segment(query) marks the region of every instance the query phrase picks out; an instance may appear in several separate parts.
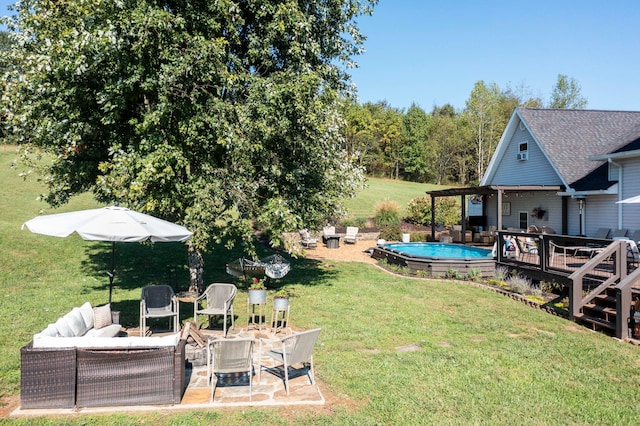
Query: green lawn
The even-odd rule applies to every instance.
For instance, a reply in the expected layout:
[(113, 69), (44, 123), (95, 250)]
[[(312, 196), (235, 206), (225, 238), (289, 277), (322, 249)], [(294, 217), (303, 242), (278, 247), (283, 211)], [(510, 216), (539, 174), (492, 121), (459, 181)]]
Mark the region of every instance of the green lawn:
[[(291, 322), (299, 328), (323, 328), (315, 353), (317, 375), (331, 404), (321, 408), (288, 408), (284, 417), (279, 409), (214, 409), (172, 413), (164, 411), (126, 415), (67, 416), (54, 418), (0, 419), (1, 424), (145, 424), (162, 425), (185, 424), (334, 424), (338, 425), (421, 424), (579, 424), (635, 424), (640, 414), (638, 399), (640, 350), (490, 291), (462, 282), (396, 277), (368, 264), (292, 259), (292, 271), (280, 284), (295, 289), (291, 304)], [(19, 394), (20, 368), (19, 349), (50, 322), (87, 300), (95, 305), (107, 302), (108, 292), (105, 270), (109, 257), (109, 244), (85, 242), (76, 237), (63, 239), (41, 236), (20, 230), (20, 224), (36, 215), (43, 205), (35, 199), (40, 190), (36, 181), (23, 181), (11, 167), (12, 154), (0, 152), (0, 204), (0, 288), (0, 400)], [(186, 253), (181, 244), (118, 244), (114, 304), (124, 324), (137, 324), (140, 287), (149, 283), (169, 282), (177, 291), (187, 288)], [(224, 263), (240, 255), (218, 247), (206, 257), (206, 281), (233, 279), (224, 273)], [(83, 197), (64, 209), (86, 208), (94, 203)], [(182, 320), (190, 319), (191, 306), (181, 306)], [(237, 325), (246, 321), (244, 309), (237, 309)], [(241, 307), (247, 302), (244, 289), (235, 302)], [(417, 350), (406, 352), (398, 349), (409, 346)]]
[(378, 202), (388, 200), (395, 201), (399, 206), (403, 215), (407, 205), (410, 200), (414, 198), (425, 196), (427, 191), (442, 189), (446, 187), (436, 185), (377, 178), (368, 178), (366, 188), (358, 193), (355, 198), (345, 200), (345, 207), (350, 217), (373, 217), (375, 212), (375, 207)]

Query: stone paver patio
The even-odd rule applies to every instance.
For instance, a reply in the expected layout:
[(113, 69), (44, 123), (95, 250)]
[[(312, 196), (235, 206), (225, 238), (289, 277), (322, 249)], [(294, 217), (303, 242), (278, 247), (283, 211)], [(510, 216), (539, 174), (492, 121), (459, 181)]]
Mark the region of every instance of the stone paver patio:
[[(297, 366), (289, 370), (289, 380), (290, 392), (288, 396), (285, 390), (283, 371), (269, 356), (261, 356), (261, 352), (265, 352), (275, 347), (282, 338), (291, 334), (291, 329), (280, 330), (276, 333), (264, 325), (261, 330), (236, 327), (228, 332), (227, 338), (253, 337), (257, 340), (254, 349), (254, 371), (252, 396), (250, 401), (247, 375), (229, 376), (218, 381), (215, 394), (214, 402), (211, 402), (211, 386), (207, 380), (206, 349), (198, 346), (194, 339), (188, 338), (188, 360), (185, 374), (186, 389), (180, 404), (170, 405), (101, 407), (70, 409), (35, 409), (23, 410), (17, 407), (10, 416), (40, 416), (44, 415), (110, 413), (126, 413), (148, 411), (171, 411), (197, 409), (209, 409), (250, 406), (259, 407), (274, 407), (297, 406), (324, 405), (325, 401), (317, 383), (310, 384), (308, 366)], [(205, 337), (214, 336), (222, 337), (222, 330), (199, 330)], [(137, 335), (138, 329), (127, 330), (131, 335)]]

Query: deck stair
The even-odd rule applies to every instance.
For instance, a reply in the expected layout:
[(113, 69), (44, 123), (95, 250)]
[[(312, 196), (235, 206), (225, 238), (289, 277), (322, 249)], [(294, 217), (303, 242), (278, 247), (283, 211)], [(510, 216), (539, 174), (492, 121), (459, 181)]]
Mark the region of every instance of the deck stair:
[[(594, 330), (602, 332), (614, 336), (616, 331), (617, 307), (615, 293), (615, 286), (610, 286), (601, 294), (594, 298), (592, 302), (584, 305), (581, 312), (574, 317), (576, 321)], [(632, 301), (640, 297), (640, 289), (632, 289)]]
[(616, 328), (616, 320), (617, 318), (615, 288), (613, 285), (606, 288), (604, 292), (598, 295), (589, 303), (585, 304), (582, 308), (581, 312), (575, 315), (575, 320), (597, 331), (600, 331), (611, 335), (615, 334)]

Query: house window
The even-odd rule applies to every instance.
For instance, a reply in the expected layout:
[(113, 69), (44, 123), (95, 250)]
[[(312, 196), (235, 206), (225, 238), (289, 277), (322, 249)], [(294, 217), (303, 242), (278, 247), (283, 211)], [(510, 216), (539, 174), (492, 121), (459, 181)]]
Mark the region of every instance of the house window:
[(524, 211), (525, 212), (521, 211), (519, 213), (519, 228), (522, 229), (527, 229), (529, 225), (528, 224), (528, 216), (529, 218), (528, 212)]
[(528, 158), (528, 142), (524, 142), (519, 144), (519, 151), (517, 155), (517, 160), (522, 161), (526, 161)]

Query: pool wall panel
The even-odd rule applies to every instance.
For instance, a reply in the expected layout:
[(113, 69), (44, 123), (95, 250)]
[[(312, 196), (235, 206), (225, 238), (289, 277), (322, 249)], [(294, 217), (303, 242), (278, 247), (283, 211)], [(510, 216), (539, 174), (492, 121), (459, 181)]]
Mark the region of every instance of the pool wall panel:
[(373, 250), (372, 257), (378, 260), (386, 259), (388, 263), (408, 267), (413, 274), (421, 270), (429, 276), (436, 277), (442, 276), (450, 270), (454, 270), (463, 275), (473, 268), (479, 270), (482, 277), (490, 277), (494, 275), (495, 269), (495, 259), (463, 259), (437, 260), (429, 258), (412, 257), (390, 251), (383, 248), (378, 247)]

